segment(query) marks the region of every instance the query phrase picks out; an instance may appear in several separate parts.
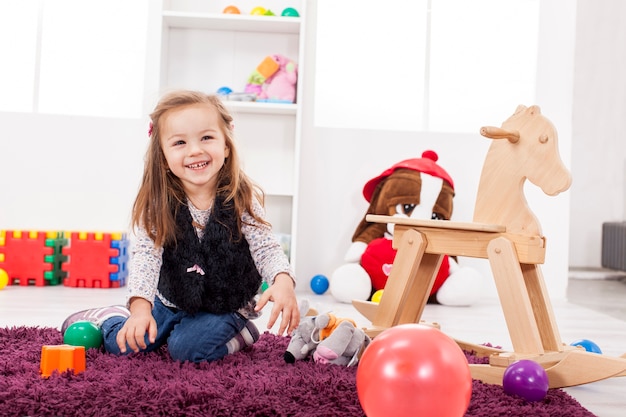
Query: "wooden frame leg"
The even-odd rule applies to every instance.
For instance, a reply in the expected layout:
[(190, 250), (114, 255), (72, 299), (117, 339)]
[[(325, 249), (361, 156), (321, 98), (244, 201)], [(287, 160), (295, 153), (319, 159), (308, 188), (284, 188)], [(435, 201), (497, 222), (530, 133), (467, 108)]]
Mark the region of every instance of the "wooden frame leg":
[(496, 286), (513, 347), (515, 353), (532, 354), (543, 354), (544, 350), (530, 299), (515, 248), (513, 243), (504, 237), (500, 237), (493, 240), (488, 244), (487, 251)]
[(391, 271), (384, 290), (384, 294), (379, 304), (357, 300), (353, 300), (354, 307), (366, 317), (372, 321), (373, 329), (368, 329), (368, 334), (373, 337), (384, 330), (399, 324), (419, 322), (434, 283), (438, 269), (443, 259), (443, 255), (424, 254), (427, 244), (425, 237), (418, 231), (411, 229), (404, 232), (396, 243), (398, 248)]
[(526, 287), (531, 302), (535, 320), (538, 326), (543, 347), (547, 351), (552, 351), (557, 352), (563, 350), (563, 344), (561, 340), (553, 310), (542, 273), (539, 265), (527, 264), (521, 264), (522, 274), (523, 274)]
[(411, 229), (404, 232), (398, 245), (398, 250), (394, 259), (394, 262), (375, 317), (371, 324), (378, 328), (388, 328), (397, 325), (407, 302), (419, 303), (419, 300), (408, 300), (409, 293), (423, 257), (427, 243), (422, 234), (415, 230)]
[(406, 290), (406, 294), (402, 308), (398, 317), (398, 324), (411, 323), (418, 323), (420, 320), (434, 284), (436, 276), (443, 259), (443, 255), (430, 254), (425, 253), (414, 278)]

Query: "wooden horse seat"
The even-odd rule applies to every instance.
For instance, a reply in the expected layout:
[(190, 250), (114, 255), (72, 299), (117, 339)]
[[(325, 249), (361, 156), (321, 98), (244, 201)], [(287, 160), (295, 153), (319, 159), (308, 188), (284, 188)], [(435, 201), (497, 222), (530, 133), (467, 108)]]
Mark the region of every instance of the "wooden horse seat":
[(616, 358), (591, 353), (562, 343), (540, 267), (545, 260), (546, 241), (538, 221), (527, 205), (523, 192), (523, 183), (527, 178), (550, 196), (569, 189), (572, 177), (561, 161), (558, 152), (556, 131), (549, 120), (543, 116), (537, 106), (519, 106), (514, 114), (504, 122), (501, 128), (485, 127), (481, 129), (481, 135), (494, 139), (487, 154), (479, 183), (473, 221), (469, 223), (437, 220), (421, 220), (369, 214), (365, 220), (375, 223), (394, 223), (393, 246), (397, 252), (380, 304), (357, 300), (352, 301), (355, 308), (373, 323), (366, 331), (372, 338), (395, 324), (419, 323), (444, 255), (483, 258), (489, 261), (513, 347), (512, 352), (456, 341), (463, 348), (491, 358), (488, 365), (470, 365), (473, 378), (489, 383), (502, 384), (502, 377), (507, 365), (521, 359), (531, 359), (545, 367), (551, 388), (578, 385), (615, 376), (626, 376), (626, 355)]

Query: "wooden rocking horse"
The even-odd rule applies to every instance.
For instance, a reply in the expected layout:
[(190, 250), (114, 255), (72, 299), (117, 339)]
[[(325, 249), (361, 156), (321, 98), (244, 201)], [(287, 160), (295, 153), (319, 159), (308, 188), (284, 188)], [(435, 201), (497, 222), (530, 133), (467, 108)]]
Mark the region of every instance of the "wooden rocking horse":
[(393, 245), (397, 252), (380, 304), (357, 300), (353, 301), (355, 308), (372, 322), (372, 327), (364, 330), (372, 337), (395, 325), (419, 322), (444, 254), (489, 259), (513, 348), (512, 352), (456, 341), (461, 347), (490, 358), (489, 365), (470, 365), (472, 377), (488, 383), (499, 384), (508, 365), (520, 359), (529, 359), (540, 363), (547, 371), (551, 388), (574, 386), (617, 376), (626, 376), (626, 356), (616, 358), (589, 352), (562, 343), (540, 267), (545, 259), (546, 242), (537, 219), (528, 206), (523, 189), (526, 178), (539, 187), (548, 195), (555, 195), (568, 189), (571, 183), (571, 175), (560, 159), (556, 130), (537, 106), (520, 106), (500, 127), (482, 127), (481, 135), (494, 139), (487, 153), (480, 179), (472, 223), (434, 220), (418, 220), (369, 214), (366, 219), (371, 222), (395, 224)]

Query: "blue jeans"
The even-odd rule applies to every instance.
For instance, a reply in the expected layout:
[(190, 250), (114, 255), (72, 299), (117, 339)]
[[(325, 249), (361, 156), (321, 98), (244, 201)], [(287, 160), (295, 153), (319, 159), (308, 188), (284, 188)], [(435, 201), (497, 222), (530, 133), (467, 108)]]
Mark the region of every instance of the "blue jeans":
[[(200, 312), (193, 315), (177, 309), (165, 306), (156, 296), (152, 313), (157, 325), (157, 336), (154, 343), (149, 342), (147, 332), (145, 338), (147, 347), (141, 352), (151, 352), (166, 344), (171, 357), (175, 360), (197, 362), (219, 360), (228, 354), (226, 344), (244, 328), (247, 320), (237, 312), (222, 314), (215, 314)], [(101, 326), (105, 350), (110, 353), (120, 355), (121, 353), (116, 341), (117, 334), (128, 319), (118, 316), (107, 319)], [(126, 352), (132, 352), (128, 346)]]

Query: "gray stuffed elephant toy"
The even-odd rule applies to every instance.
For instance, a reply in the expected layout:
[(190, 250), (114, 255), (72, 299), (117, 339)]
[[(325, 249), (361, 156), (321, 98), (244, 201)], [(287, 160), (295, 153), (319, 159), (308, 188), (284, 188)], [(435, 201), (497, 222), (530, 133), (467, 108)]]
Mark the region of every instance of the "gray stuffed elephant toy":
[(328, 313), (312, 317), (308, 316), (303, 318), (298, 326), (292, 333), (290, 342), (283, 357), (287, 363), (293, 363), (297, 360), (303, 360), (312, 356), (316, 363), (350, 366), (357, 364), (361, 353), (371, 341), (370, 337), (366, 335), (362, 329), (357, 328), (354, 320), (338, 318), (332, 314)]

